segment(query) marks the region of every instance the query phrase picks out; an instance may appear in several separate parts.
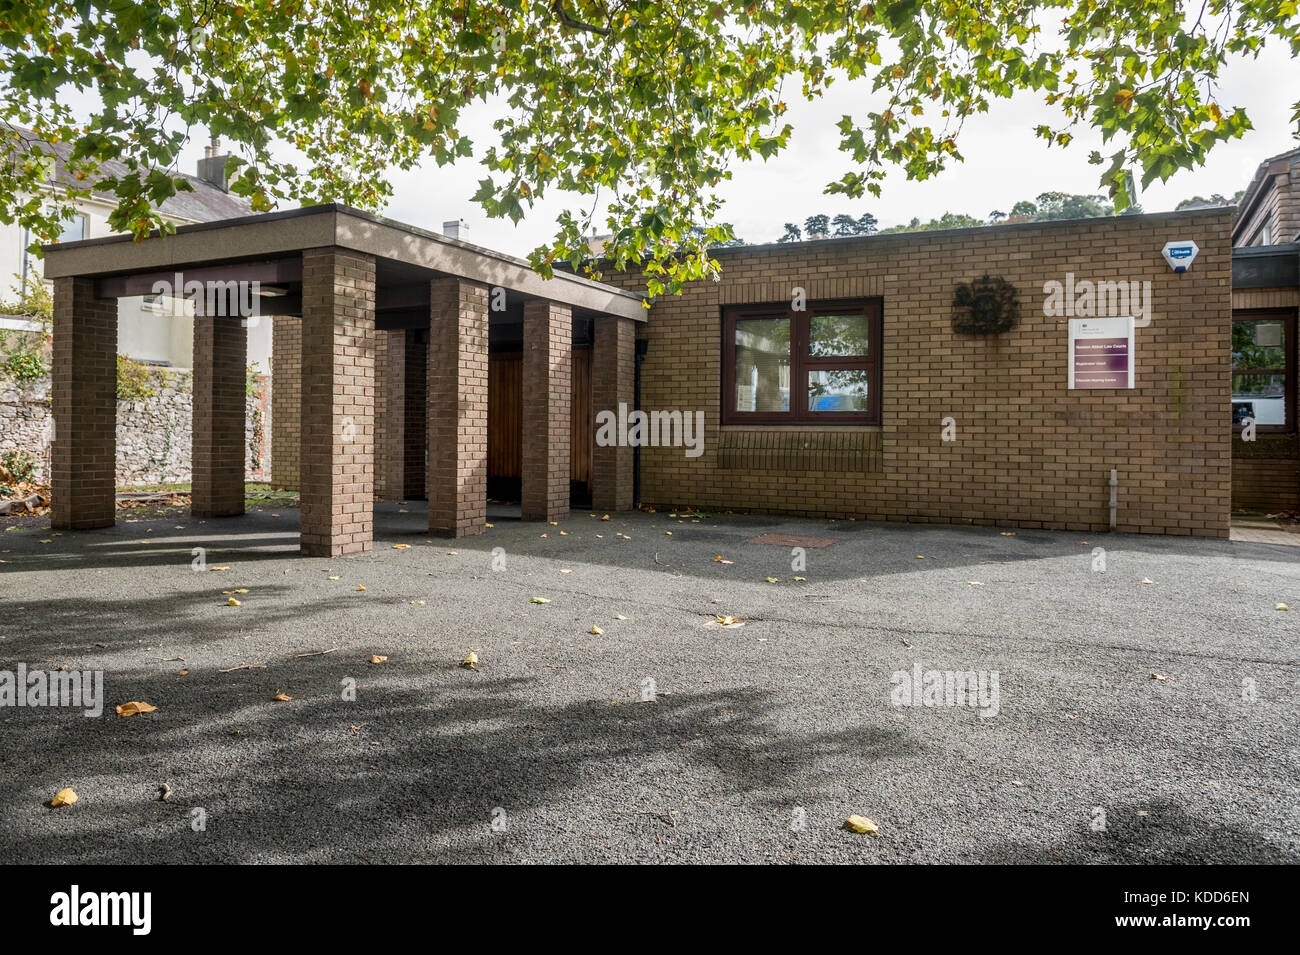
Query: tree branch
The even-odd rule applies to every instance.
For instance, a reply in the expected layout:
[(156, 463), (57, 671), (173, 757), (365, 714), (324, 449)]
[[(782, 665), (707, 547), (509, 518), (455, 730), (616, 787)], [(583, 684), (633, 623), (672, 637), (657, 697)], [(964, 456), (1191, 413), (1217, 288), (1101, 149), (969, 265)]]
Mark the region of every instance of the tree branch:
[(609, 28), (604, 28), (585, 23), (574, 18), (565, 9), (563, 0), (553, 0), (552, 7), (554, 11), (564, 25), (569, 27), (607, 37), (610, 33)]

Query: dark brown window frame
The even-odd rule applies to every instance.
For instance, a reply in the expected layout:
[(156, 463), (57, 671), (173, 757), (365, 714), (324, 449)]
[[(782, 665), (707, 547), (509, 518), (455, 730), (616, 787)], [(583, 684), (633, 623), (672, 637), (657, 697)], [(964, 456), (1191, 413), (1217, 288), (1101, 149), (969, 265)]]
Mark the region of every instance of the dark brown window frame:
[[(806, 310), (794, 311), (788, 303), (725, 306), (722, 311), (722, 424), (727, 425), (789, 425), (794, 424), (847, 425), (879, 425), (881, 421), (882, 344), (883, 340), (882, 301), (878, 298), (808, 301)], [(791, 320), (791, 410), (784, 412), (746, 412), (735, 409), (735, 327), (738, 319), (787, 318)], [(809, 319), (816, 316), (865, 313), (869, 323), (868, 355), (864, 357), (808, 357)], [(869, 410), (865, 412), (813, 411), (808, 409), (808, 372), (819, 370), (866, 370), (871, 373), (868, 384)], [(796, 382), (802, 383), (801, 390), (796, 391)]]
[[(1295, 337), (1297, 322), (1296, 310), (1283, 308), (1257, 308), (1253, 309), (1237, 309), (1232, 311), (1232, 321), (1253, 321), (1279, 319), (1283, 322), (1286, 353), (1286, 364), (1284, 369), (1255, 369), (1245, 373), (1266, 374), (1284, 374), (1286, 381), (1284, 396), (1284, 407), (1285, 423), (1281, 425), (1255, 424), (1257, 433), (1290, 433), (1296, 430), (1295, 396), (1296, 392), (1296, 365), (1297, 343)], [(1229, 383), (1231, 392), (1231, 376), (1241, 373), (1230, 367), (1229, 372)], [(1244, 429), (1244, 425), (1233, 424), (1233, 431), (1239, 433)], [(1231, 361), (1231, 337), (1230, 333), (1230, 365)]]

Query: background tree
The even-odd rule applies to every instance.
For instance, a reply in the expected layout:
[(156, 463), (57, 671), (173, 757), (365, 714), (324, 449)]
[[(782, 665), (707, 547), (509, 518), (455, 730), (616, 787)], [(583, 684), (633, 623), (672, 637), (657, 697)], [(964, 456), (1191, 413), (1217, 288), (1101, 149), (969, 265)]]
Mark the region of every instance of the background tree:
[(1208, 198), (1204, 198), (1198, 195), (1181, 201), (1176, 205), (1175, 210), (1182, 210), (1188, 208), (1195, 208), (1238, 204), (1244, 193), (1244, 189), (1236, 192), (1231, 199), (1225, 198), (1222, 194), (1214, 193)]
[[(851, 168), (826, 189), (853, 198), (879, 191), (892, 166), (923, 180), (958, 158), (962, 124), (997, 100), (1027, 90), (1057, 110), (1057, 120), (1035, 130), (1052, 147), (1070, 147), (1076, 124), (1101, 130), (1111, 154), (1092, 153), (1102, 191), (1121, 212), (1134, 202), (1136, 186), (1202, 163), (1210, 149), (1250, 128), (1245, 110), (1219, 104), (1216, 81), (1228, 59), (1254, 56), (1265, 43), (1280, 42), (1300, 54), (1300, 17), (1295, 0), (1205, 0), (1190, 16), (1178, 0), (901, 0), (876, 4), (845, 0), (757, 3), (752, 0), (423, 0), (0, 0), (0, 123), (34, 130), (33, 138), (10, 132), (0, 170), (0, 216), (49, 239), (92, 182), (118, 196), (110, 225), (142, 236), (164, 225), (157, 205), (189, 184), (177, 172), (177, 158), (191, 133), (217, 136), (239, 147), (231, 188), (262, 211), (282, 202), (338, 201), (376, 209), (390, 193), (389, 174), (429, 158), (444, 164), (475, 153), (461, 126), (465, 107), (489, 99), (502, 105), (475, 199), (487, 214), (518, 220), (535, 201), (556, 188), (582, 196), (580, 207), (561, 213), (554, 241), (532, 252), (532, 264), (545, 275), (560, 258), (582, 268), (586, 237), (599, 214), (616, 267), (641, 262), (652, 294), (717, 271), (705, 244), (729, 239), (724, 226), (691, 233), (692, 224), (717, 221), (720, 189), (736, 162), (773, 156), (790, 142), (783, 88), (816, 99), (832, 81), (860, 81), (869, 107), (837, 124)], [(72, 144), (71, 160), (54, 202), (42, 196), (51, 179), (44, 142)], [(122, 174), (106, 177), (98, 167), (107, 159), (125, 163)], [(286, 159), (275, 144), (292, 145), (299, 153)]]
[(826, 238), (830, 232), (830, 221), (828, 216), (824, 214), (817, 214), (809, 216), (805, 221), (804, 226), (804, 231), (809, 239)]
[(786, 243), (802, 241), (802, 231), (795, 223), (784, 223), (784, 234), (778, 239), (778, 243)]

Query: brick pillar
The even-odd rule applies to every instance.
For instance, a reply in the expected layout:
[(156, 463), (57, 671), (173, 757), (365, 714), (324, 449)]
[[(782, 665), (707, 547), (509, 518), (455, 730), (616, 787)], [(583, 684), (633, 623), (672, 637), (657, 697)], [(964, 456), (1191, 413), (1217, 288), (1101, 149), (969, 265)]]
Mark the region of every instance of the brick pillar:
[(405, 333), (405, 358), (406, 362), (404, 442), (401, 452), (404, 459), (402, 496), (406, 498), (423, 498), (427, 492), (426, 459), (428, 443), (427, 411), (428, 331), (420, 329), (408, 329)]
[(68, 277), (54, 281), (53, 338), (53, 367), (52, 526), (59, 529), (80, 529), (112, 526), (115, 521), (116, 398), (118, 305), (115, 299), (95, 299), (92, 279)]
[(271, 441), (272, 483), (281, 488), (294, 489), (299, 488), (300, 446), (300, 419), (302, 390), (301, 348), (302, 334), (301, 318), (289, 316), (274, 316), (272, 332), (272, 436)]
[[(395, 500), (406, 497), (407, 390), (408, 363), (406, 353), (407, 329), (376, 331), (377, 359), (376, 378), (376, 496), (386, 500)], [(423, 477), (421, 473), (418, 495), (423, 495)], [(421, 431), (421, 449), (423, 445), (423, 435)], [(425, 375), (421, 369), (421, 381)]]
[(374, 500), (389, 500), (395, 497), (389, 490), (388, 436), (390, 424), (388, 420), (390, 385), (388, 371), (389, 332), (376, 329), (374, 339), (375, 366), (374, 379), (375, 388), (374, 413)]
[(570, 434), (572, 415), (572, 316), (568, 306), (542, 300), (530, 300), (525, 303), (523, 317), (522, 389), (523, 396), (521, 455), (522, 462), (521, 513), (524, 520), (555, 521), (568, 517), (570, 494)]
[(303, 251), (302, 384), (301, 427), (301, 551), (310, 556), (332, 556), (372, 550), (374, 476), (375, 334), (375, 258), (330, 247)]
[(482, 532), (486, 516), (488, 349), (487, 286), (455, 278), (443, 278), (430, 281), (430, 335), (427, 370), (427, 419), (429, 460), (427, 490), (430, 532), (441, 536), (458, 537)]
[[(617, 419), (620, 402), (633, 411), (635, 364), (635, 323), (629, 319), (604, 316), (596, 318), (593, 324), (592, 382), (594, 410), (597, 417), (604, 411), (612, 411)], [(598, 442), (594, 450), (592, 484), (593, 509), (607, 511), (630, 509), (633, 505), (633, 451), (631, 447), (601, 446)]]
[(244, 478), (245, 474), (247, 330), (239, 317), (195, 315), (193, 332), (192, 441), (192, 515), (196, 517), (224, 517), (244, 514)]

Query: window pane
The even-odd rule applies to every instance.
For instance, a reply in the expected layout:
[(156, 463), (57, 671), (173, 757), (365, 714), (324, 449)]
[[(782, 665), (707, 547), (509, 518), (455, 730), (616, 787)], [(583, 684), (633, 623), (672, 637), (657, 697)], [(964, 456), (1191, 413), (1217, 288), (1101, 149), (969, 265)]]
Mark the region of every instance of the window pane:
[(1252, 418), (1257, 425), (1285, 425), (1285, 376), (1280, 374), (1233, 374), (1232, 380), (1233, 425), (1242, 425), (1245, 418)]
[(866, 370), (815, 370), (808, 373), (808, 408), (815, 412), (865, 412), (869, 411), (868, 398), (868, 385), (870, 372)]
[(788, 412), (790, 408), (790, 320), (785, 318), (737, 319), (735, 326), (735, 405), (737, 412)]
[(1279, 319), (1235, 320), (1232, 327), (1232, 358), (1234, 371), (1283, 369), (1287, 366), (1286, 357), (1285, 322)]
[(868, 355), (869, 325), (867, 315), (814, 315), (809, 318), (809, 357), (835, 357), (864, 356)]
[(72, 219), (65, 223), (63, 231), (60, 235), (58, 241), (63, 242), (79, 241), (85, 238), (86, 218), (85, 214), (76, 214)]

